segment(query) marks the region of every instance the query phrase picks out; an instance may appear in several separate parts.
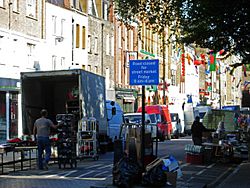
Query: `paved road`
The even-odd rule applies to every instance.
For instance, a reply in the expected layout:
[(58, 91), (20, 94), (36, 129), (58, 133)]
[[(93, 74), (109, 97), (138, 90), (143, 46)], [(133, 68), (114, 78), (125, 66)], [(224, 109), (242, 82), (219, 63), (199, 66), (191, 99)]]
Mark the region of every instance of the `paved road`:
[[(113, 152), (109, 152), (104, 155), (101, 155), (99, 160), (95, 161), (91, 159), (86, 159), (79, 162), (77, 168), (73, 169), (59, 169), (57, 164), (50, 164), (50, 167), (48, 171), (42, 171), (34, 169), (31, 170), (21, 171), (0, 176), (0, 188), (75, 188), (103, 187), (112, 187), (112, 178), (113, 156)], [(188, 163), (185, 163), (183, 151), (185, 143), (190, 143), (190, 138), (183, 138), (183, 139), (167, 141), (159, 144), (159, 155), (164, 156), (172, 154), (179, 160), (183, 176), (177, 180), (177, 187), (182, 188), (186, 188), (191, 187), (198, 188), (206, 186), (209, 187), (215, 187), (220, 184), (222, 180), (226, 177), (235, 169), (237, 165), (231, 164), (216, 163), (204, 165), (192, 165)], [(167, 187), (172, 187), (168, 185)]]

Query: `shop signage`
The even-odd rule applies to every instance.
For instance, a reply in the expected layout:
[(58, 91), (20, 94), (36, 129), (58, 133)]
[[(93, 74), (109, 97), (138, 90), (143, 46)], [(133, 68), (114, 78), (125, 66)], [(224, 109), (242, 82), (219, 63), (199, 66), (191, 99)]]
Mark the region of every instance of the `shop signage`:
[(130, 60), (130, 72), (129, 70), (130, 76), (130, 85), (158, 85), (159, 83), (159, 60), (157, 59), (147, 59), (143, 60)]

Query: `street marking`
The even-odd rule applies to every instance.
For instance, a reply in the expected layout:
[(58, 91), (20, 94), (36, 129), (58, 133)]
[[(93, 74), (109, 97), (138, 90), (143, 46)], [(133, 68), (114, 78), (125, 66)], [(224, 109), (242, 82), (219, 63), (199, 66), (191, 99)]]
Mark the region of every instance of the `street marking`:
[(180, 165), (180, 168), (185, 167), (190, 165), (190, 163), (184, 163)]
[(215, 164), (215, 163), (212, 164), (206, 167), (207, 168), (211, 168), (216, 165)]
[(110, 171), (104, 171), (99, 173), (98, 173), (93, 176), (96, 177), (109, 172)]
[(106, 177), (107, 178), (112, 177), (114, 175), (111, 174)]
[(96, 171), (92, 170), (79, 176), (77, 177), (80, 178), (84, 177), (84, 176), (92, 173)]
[(87, 169), (88, 169), (100, 166), (103, 164), (96, 164), (98, 165), (94, 165), (84, 168)]
[(97, 168), (98, 169), (103, 169), (109, 167), (113, 167), (113, 164), (109, 164), (111, 165), (107, 165)]
[(201, 175), (204, 171), (205, 173), (206, 169), (204, 169), (202, 170), (197, 173), (195, 174), (197, 175)]
[(46, 177), (48, 178), (57, 176), (61, 176), (65, 174), (65, 172), (61, 172), (61, 173), (49, 175), (45, 176)]
[(77, 170), (72, 170), (74, 171), (71, 171), (67, 173), (60, 177), (60, 178), (64, 178), (68, 176), (73, 173), (77, 172)]

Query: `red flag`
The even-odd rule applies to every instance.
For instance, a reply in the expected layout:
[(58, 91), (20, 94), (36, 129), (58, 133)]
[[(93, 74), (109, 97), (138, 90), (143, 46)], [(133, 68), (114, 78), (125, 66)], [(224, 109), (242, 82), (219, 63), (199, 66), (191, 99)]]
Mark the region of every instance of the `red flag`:
[(210, 71), (215, 71), (216, 69), (216, 52), (215, 54), (212, 50), (212, 52), (210, 52)]

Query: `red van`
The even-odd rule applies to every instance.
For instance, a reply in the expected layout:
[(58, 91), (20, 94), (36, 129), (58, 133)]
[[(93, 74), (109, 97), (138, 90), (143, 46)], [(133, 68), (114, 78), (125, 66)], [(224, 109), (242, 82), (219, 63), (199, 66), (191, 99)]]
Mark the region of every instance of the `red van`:
[[(173, 131), (172, 130), (172, 126), (170, 113), (167, 105), (148, 105), (150, 106), (145, 106), (145, 113), (150, 114), (156, 114), (158, 123), (158, 127), (160, 135), (159, 136), (160, 140), (165, 140), (165, 138), (170, 139)], [(137, 111), (138, 112), (142, 112), (142, 108), (140, 106)]]

